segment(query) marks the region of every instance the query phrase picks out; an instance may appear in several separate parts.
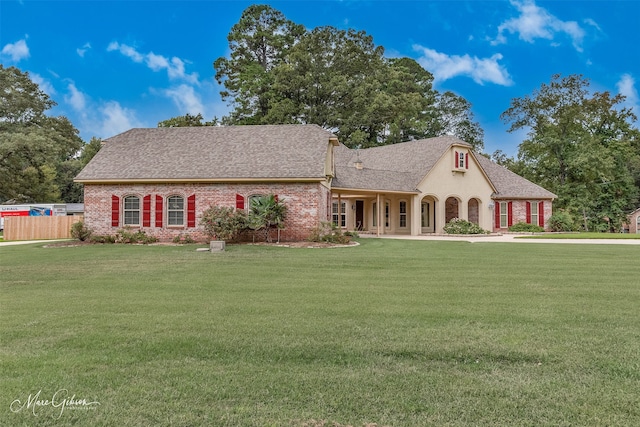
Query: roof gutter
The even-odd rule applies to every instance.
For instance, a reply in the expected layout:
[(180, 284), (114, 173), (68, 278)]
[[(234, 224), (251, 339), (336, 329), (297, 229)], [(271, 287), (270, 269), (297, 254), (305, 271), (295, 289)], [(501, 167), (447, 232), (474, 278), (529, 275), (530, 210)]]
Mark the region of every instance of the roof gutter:
[(158, 178), (114, 179), (74, 179), (74, 182), (85, 184), (152, 184), (163, 183), (172, 184), (195, 183), (269, 183), (273, 182), (292, 183), (301, 183), (322, 182), (326, 181), (326, 177), (305, 177), (283, 178), (195, 178), (165, 179)]

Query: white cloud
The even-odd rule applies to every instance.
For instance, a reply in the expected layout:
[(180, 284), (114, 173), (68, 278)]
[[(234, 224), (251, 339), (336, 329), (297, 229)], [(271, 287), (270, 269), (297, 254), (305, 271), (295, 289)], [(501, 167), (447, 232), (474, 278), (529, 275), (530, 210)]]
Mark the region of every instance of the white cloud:
[(616, 86), (620, 94), (626, 97), (624, 104), (627, 107), (633, 108), (635, 113), (640, 113), (640, 97), (637, 90), (635, 86), (635, 80), (632, 75), (628, 74), (624, 74), (621, 78), (617, 83)]
[(108, 101), (99, 107), (98, 111), (100, 115), (97, 120), (98, 126), (95, 133), (101, 137), (106, 137), (118, 134), (132, 128), (142, 127), (140, 123), (137, 119), (134, 111), (123, 107), (116, 101)]
[[(518, 17), (510, 19), (502, 23), (498, 28), (498, 34), (492, 45), (506, 43), (505, 31), (513, 34), (517, 34), (520, 39), (532, 44), (537, 39), (541, 39), (553, 40), (556, 35), (564, 33), (571, 38), (575, 49), (581, 52), (585, 32), (576, 21), (563, 21), (551, 14), (545, 9), (537, 6), (533, 0), (522, 0), (524, 1), (511, 0), (510, 3), (521, 13)], [(597, 24), (592, 20), (588, 20), (588, 24), (597, 27)]]
[(509, 87), (513, 82), (506, 68), (497, 61), (502, 59), (502, 54), (495, 54), (489, 58), (480, 58), (466, 54), (462, 56), (456, 55), (449, 55), (418, 45), (413, 45), (414, 50), (422, 54), (417, 60), (424, 68), (433, 74), (436, 82), (450, 79), (457, 76), (467, 76), (473, 79), (476, 83), (481, 84), (487, 82)]
[(14, 43), (9, 43), (4, 46), (1, 52), (2, 55), (10, 58), (14, 62), (18, 62), (23, 59), (26, 59), (30, 57), (30, 52), (25, 39), (22, 39)]
[(122, 44), (122, 45), (114, 41), (109, 44), (106, 51), (118, 51), (125, 56), (131, 58), (134, 62), (141, 63), (143, 60), (143, 56), (139, 53), (133, 47), (126, 45)]
[(91, 44), (87, 42), (81, 48), (77, 48), (76, 51), (79, 56), (83, 58), (88, 50), (92, 48)]
[(86, 95), (82, 92), (78, 90), (73, 82), (68, 84), (69, 94), (64, 96), (65, 102), (69, 104), (76, 112), (84, 113), (87, 104)]
[(195, 92), (194, 87), (184, 84), (180, 85), (180, 86), (163, 91), (164, 96), (171, 98), (182, 114), (188, 113), (191, 114), (199, 114), (197, 113), (205, 114), (204, 107), (199, 96)]
[(137, 63), (145, 63), (151, 70), (156, 71), (166, 70), (170, 80), (184, 80), (193, 84), (198, 84), (198, 73), (189, 74), (185, 72), (185, 62), (179, 58), (175, 57), (169, 58), (151, 52), (147, 53), (140, 53), (133, 47), (113, 41), (108, 46), (106, 51), (118, 51), (125, 56)]

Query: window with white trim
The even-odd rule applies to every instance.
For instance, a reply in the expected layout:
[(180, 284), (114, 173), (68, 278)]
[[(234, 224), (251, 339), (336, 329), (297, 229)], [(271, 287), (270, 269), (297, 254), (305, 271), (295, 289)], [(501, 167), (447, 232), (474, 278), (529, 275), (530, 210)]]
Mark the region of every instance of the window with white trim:
[(399, 204), (399, 227), (402, 228), (406, 228), (407, 226), (407, 202), (405, 201), (400, 201)]
[(140, 198), (136, 196), (128, 196), (124, 198), (123, 203), (124, 225), (140, 225)]
[(530, 224), (539, 225), (539, 214), (538, 209), (539, 205), (538, 202), (531, 202), (530, 205)]
[[(332, 204), (332, 220), (334, 225), (341, 227), (346, 227), (346, 202), (340, 202), (334, 201)], [(340, 210), (338, 209), (340, 204)]]
[(458, 166), (460, 169), (464, 169), (465, 167), (465, 154), (464, 152), (460, 152), (459, 155), (459, 159)]
[(387, 201), (385, 203), (385, 227), (389, 227), (390, 225), (390, 203), (391, 202)]
[(508, 226), (508, 202), (500, 202), (500, 228), (507, 228)]
[(172, 226), (180, 226), (184, 225), (184, 198), (180, 196), (171, 196), (167, 198), (167, 225)]
[(430, 203), (426, 202), (422, 202), (421, 205), (421, 227), (426, 228), (426, 227), (430, 227)]

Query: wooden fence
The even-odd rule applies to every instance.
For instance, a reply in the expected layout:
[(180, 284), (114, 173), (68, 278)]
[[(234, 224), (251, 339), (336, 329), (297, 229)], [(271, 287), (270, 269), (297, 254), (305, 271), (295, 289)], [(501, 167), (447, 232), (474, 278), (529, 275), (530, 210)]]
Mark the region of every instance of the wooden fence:
[(4, 217), (4, 237), (4, 241), (19, 240), (58, 239), (71, 238), (70, 230), (73, 223), (84, 220), (81, 214), (76, 216), (10, 216)]

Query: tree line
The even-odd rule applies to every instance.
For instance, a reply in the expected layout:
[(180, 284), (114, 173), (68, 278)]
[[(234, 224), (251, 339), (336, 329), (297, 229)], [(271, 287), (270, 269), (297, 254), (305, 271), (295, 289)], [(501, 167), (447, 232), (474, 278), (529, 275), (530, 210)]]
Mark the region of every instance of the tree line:
[(53, 117), (46, 114), (56, 103), (31, 80), (28, 74), (15, 67), (6, 68), (0, 63), (0, 204), (42, 203), (61, 202), (73, 203), (83, 201), (83, 189), (81, 185), (73, 182), (74, 178), (101, 147), (101, 139), (93, 138), (86, 144), (79, 136), (79, 132), (65, 116)]
[(279, 11), (267, 5), (254, 5), (247, 8), (228, 34), (230, 55), (214, 60), (215, 79), (225, 87), (220, 96), (232, 106), (230, 114), (222, 119), (222, 124), (316, 124), (334, 132), (344, 144), (350, 147), (368, 147), (449, 134), (453, 134), (468, 142), (478, 150), (483, 149), (483, 131), (478, 123), (474, 121), (470, 102), (451, 92), (440, 93), (433, 88), (433, 75), (411, 58), (385, 58), (383, 47), (375, 44), (372, 37), (363, 31), (342, 30), (329, 26), (320, 27), (309, 30), (289, 20)]
[(558, 198), (554, 203), (554, 210), (563, 213), (573, 229), (592, 231), (621, 231), (623, 224), (627, 219), (627, 214), (637, 208), (640, 185), (640, 132), (635, 125), (637, 118), (631, 108), (624, 106), (625, 96), (591, 91), (589, 80), (580, 75), (553, 75), (549, 84), (545, 83), (531, 95), (512, 100), (510, 108), (501, 114), (501, 119), (510, 126), (510, 131), (524, 129), (528, 130), (527, 138), (520, 144), (516, 160), (505, 156), (500, 152), (493, 153), (494, 160), (530, 180), (557, 194)]

